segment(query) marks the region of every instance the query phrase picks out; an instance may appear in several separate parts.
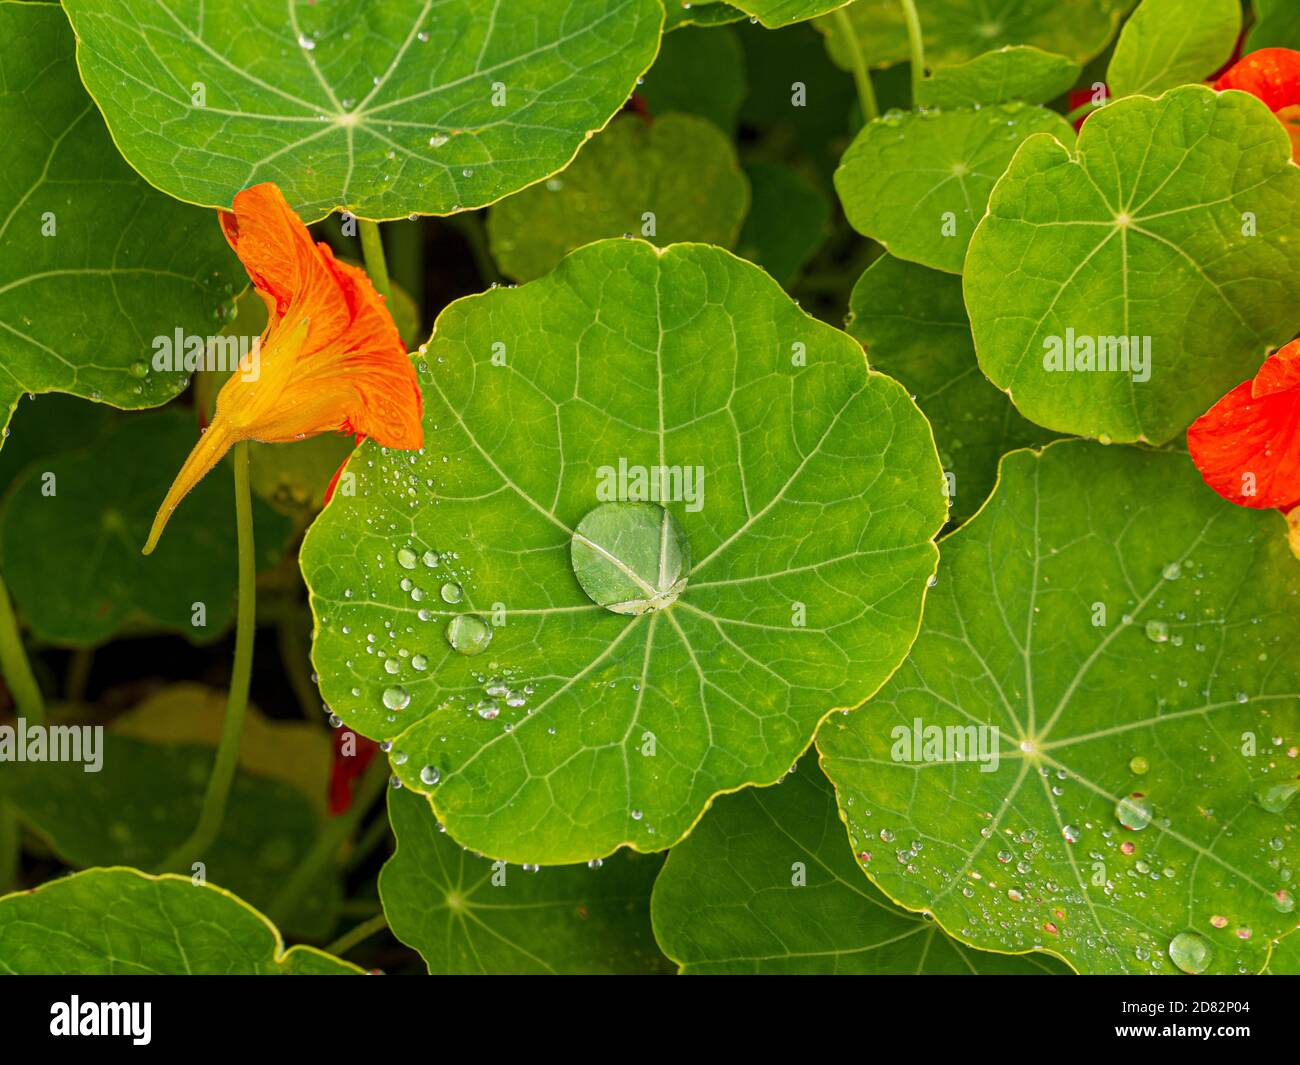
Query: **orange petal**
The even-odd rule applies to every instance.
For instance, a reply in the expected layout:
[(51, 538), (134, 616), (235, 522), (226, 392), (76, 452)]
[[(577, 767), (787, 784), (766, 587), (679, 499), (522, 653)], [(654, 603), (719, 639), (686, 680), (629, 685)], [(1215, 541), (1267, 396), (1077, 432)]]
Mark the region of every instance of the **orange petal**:
[(1259, 98), (1275, 113), (1288, 105), (1300, 104), (1300, 52), (1282, 48), (1265, 48), (1248, 54), (1221, 76), (1213, 87), (1218, 91), (1233, 89), (1244, 91)]
[(1190, 426), (1187, 436), (1190, 452), (1207, 485), (1223, 497), (1243, 507), (1291, 509), (1300, 503), (1300, 340), (1289, 344), (1267, 360), (1254, 379), (1237, 386)]

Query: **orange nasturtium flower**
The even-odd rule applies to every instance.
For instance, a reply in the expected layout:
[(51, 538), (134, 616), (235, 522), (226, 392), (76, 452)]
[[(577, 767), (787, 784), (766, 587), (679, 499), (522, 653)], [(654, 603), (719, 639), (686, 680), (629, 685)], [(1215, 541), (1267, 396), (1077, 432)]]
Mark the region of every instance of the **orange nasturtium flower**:
[(1282, 48), (1264, 48), (1246, 55), (1223, 74), (1214, 84), (1214, 89), (1220, 91), (1231, 89), (1241, 90), (1257, 97), (1276, 115), (1291, 137), (1293, 159), (1300, 161), (1300, 51)]
[(184, 463), (158, 511), (143, 552), (149, 555), (179, 502), (233, 445), (241, 441), (288, 442), (329, 431), (356, 434), (395, 449), (418, 449), (423, 445), (422, 402), (414, 368), (388, 309), (363, 270), (337, 261), (326, 243), (317, 244), (274, 184), (264, 183), (237, 193), (232, 212), (220, 212), (222, 229), (268, 309), (268, 323), (262, 337), (257, 375), (234, 371), (218, 394), (215, 417)]
[(1236, 387), (1193, 423), (1186, 436), (1193, 459), (1209, 487), (1231, 502), (1247, 507), (1280, 509), (1289, 516), (1292, 548), (1300, 555), (1300, 340), (1293, 341), (1268, 358), (1253, 379)]

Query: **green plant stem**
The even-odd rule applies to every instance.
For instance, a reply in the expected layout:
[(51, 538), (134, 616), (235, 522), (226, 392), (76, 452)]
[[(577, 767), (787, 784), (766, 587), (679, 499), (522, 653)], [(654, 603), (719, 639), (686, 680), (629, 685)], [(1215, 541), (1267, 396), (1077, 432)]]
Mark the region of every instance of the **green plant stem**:
[(391, 303), (391, 286), (387, 264), (378, 223), (370, 220), (358, 219), (359, 230), (366, 269), (378, 293)]
[(238, 597), (235, 650), (226, 712), (219, 744), (202, 802), (198, 821), (191, 835), (160, 864), (161, 871), (187, 870), (215, 841), (219, 835), (238, 763), (241, 736), (248, 702), (255, 634), (255, 608), (256, 562), (254, 550), (248, 443), (240, 442), (233, 449), (238, 555)]
[(860, 104), (865, 122), (869, 122), (879, 117), (879, 108), (874, 89), (862, 52), (851, 22), (844, 8), (839, 8), (832, 13), (839, 34), (849, 56)]
[(45, 722), (45, 703), (25, 651), (7, 587), (0, 578), (0, 668), (14, 700), (18, 714), (26, 719), (28, 724), (41, 725)]
[(324, 948), (326, 953), (341, 956), (354, 947), (376, 933), (387, 928), (388, 923), (382, 912), (352, 929)]
[(1064, 118), (1068, 123), (1072, 124), (1080, 118), (1105, 105), (1104, 102), (1100, 103), (1091, 100), (1077, 107), (1065, 114)]
[(912, 101), (913, 108), (920, 107), (921, 91), (925, 74), (925, 62), (923, 37), (919, 18), (914, 0), (900, 0), (907, 27), (910, 48)]
[(84, 698), (94, 660), (94, 648), (80, 648), (72, 652), (65, 677), (64, 698), (71, 703), (80, 703)]
[(311, 848), (288, 878), (268, 908), (268, 914), (279, 926), (284, 924), (308, 887), (335, 859), (341, 846), (353, 833), (363, 817), (386, 785), (388, 778), (388, 764), (386, 756), (377, 755), (362, 777), (350, 807), (346, 812), (329, 820)]

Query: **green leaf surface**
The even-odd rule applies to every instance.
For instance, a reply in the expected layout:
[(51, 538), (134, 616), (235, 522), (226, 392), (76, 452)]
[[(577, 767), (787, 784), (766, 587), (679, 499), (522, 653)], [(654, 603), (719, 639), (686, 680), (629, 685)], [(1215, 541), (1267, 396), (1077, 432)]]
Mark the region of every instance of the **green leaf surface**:
[(835, 173), (835, 186), (851, 226), (878, 242), (895, 256), (953, 273), (960, 273), (971, 236), (984, 213), (989, 194), (1022, 143), (1040, 133), (1070, 142), (1074, 133), (1061, 115), (1043, 108), (1012, 102), (984, 108), (913, 112), (892, 111), (863, 127), (848, 149)]
[(734, 6), (769, 29), (775, 29), (816, 18), (830, 12), (850, 5), (851, 0), (734, 0)]
[[(172, 630), (199, 644), (218, 638), (233, 620), (237, 568), (232, 481), (224, 464), (203, 480), (179, 507), (155, 553), (147, 558), (140, 551), (159, 503), (198, 435), (192, 414), (171, 410), (124, 419), (92, 446), (30, 463), (8, 491), (0, 517), (0, 565), (17, 608), (36, 635), (64, 645), (92, 646), (128, 629)], [(290, 523), (259, 501), (254, 510), (259, 563), (268, 567), (281, 558)], [(202, 625), (196, 624), (196, 604), (203, 604)]]
[(1112, 95), (1116, 97), (1139, 94), (1154, 96), (1183, 84), (1202, 81), (1225, 64), (1232, 55), (1241, 27), (1241, 8), (1239, 0), (1143, 0), (1123, 27), (1107, 70), (1106, 80)]
[[(1269, 348), (1290, 340), (1300, 326), (1300, 173), (1290, 162), (1290, 142), (1283, 128), (1263, 104), (1247, 94), (1186, 85), (1157, 99), (1122, 98), (1089, 117), (1074, 153), (1050, 137), (1032, 138), (1022, 147), (990, 197), (989, 211), (971, 242), (964, 272), (965, 296), (981, 367), (1029, 419), (1062, 432), (1161, 443), (1170, 439), (1232, 387), (1252, 375)], [(1054, 357), (1070, 348), (1084, 356), (1082, 367), (1056, 369)], [(1088, 370), (1087, 351), (1098, 353)], [(1134, 358), (1149, 348), (1149, 360)]]
[[(646, 852), (670, 846), (688, 832), (713, 795), (782, 776), (830, 710), (857, 705), (893, 671), (912, 640), (944, 510), (939, 467), (928, 425), (896, 381), (867, 371), (858, 343), (801, 312), (763, 271), (717, 248), (614, 240), (585, 246), (540, 281), (459, 300), (441, 314), (419, 371), (425, 399), (425, 452), (387, 454), (367, 442), (352, 459), (356, 496), (336, 495), (309, 532), (300, 557), (318, 621), (313, 655), (325, 698), (350, 727), (393, 743), (392, 758), (407, 786), (427, 794), (454, 839), (496, 859), (558, 865), (606, 855), (624, 844)], [(685, 536), (690, 569), (670, 606), (626, 614), (596, 606), (574, 576), (575, 526), (611, 501), (645, 499), (650, 466), (669, 471), (657, 492)], [(639, 536), (631, 509), (627, 536), (602, 545), (614, 557)]]
[(0, 493), (4, 492), (26, 467), (36, 461), (91, 446), (104, 437), (118, 420), (118, 412), (106, 405), (94, 403), (72, 396), (54, 393), (35, 397), (27, 402), (21, 402), (15, 407), (0, 455)]
[[(923, 0), (917, 3), (927, 65), (931, 69), (965, 63), (989, 51), (1013, 45), (1029, 45), (1083, 63), (1102, 52), (1115, 32), (1125, 5), (1124, 0), (1007, 0), (992, 6), (985, 0)], [(901, 4), (896, 0), (857, 0), (844, 10), (853, 26), (857, 46), (869, 66), (889, 65), (909, 57), (909, 43)], [(833, 17), (817, 20), (817, 28), (827, 35), (827, 47), (835, 62), (848, 70), (851, 65), (849, 47)]]
[(1014, 449), (1047, 443), (1055, 435), (1021, 417), (1008, 398), (983, 376), (976, 359), (958, 277), (883, 255), (866, 270), (852, 291), (847, 331), (864, 345), (871, 366), (896, 378), (912, 393), (934, 429), (950, 488), (950, 521), (963, 523), (982, 505), (995, 484), (1000, 457)]
[(736, 33), (726, 28), (716, 29), (690, 29), (665, 37), (658, 57), (636, 92), (648, 106), (652, 116), (662, 116), (674, 112), (694, 114), (707, 119), (729, 134), (734, 135), (740, 107), (747, 90), (744, 54)]
[(623, 851), (594, 868), (587, 865), (523, 869), (470, 854), (441, 830), (426, 800), (403, 789), (390, 789), (389, 812), (398, 847), (380, 874), (380, 892), (389, 925), (396, 937), (419, 951), (432, 974), (611, 974), (661, 972), (665, 967), (648, 920), (650, 892), (663, 859)]
[[(22, 761), (7, 765), (0, 777), (0, 793), (62, 860), (75, 867), (123, 864), (153, 869), (188, 837), (196, 824), (213, 757), (213, 745), (200, 743), (153, 743), (109, 731), (102, 734), (97, 770), (86, 770), (94, 761)], [(202, 864), (205, 878), (269, 909), (284, 881), (314, 842), (322, 827), (315, 803), (286, 782), (241, 771), (235, 779), (220, 834), (208, 852), (191, 857)], [(334, 930), (341, 893), (338, 877), (328, 874), (318, 878), (288, 920), (289, 932), (322, 940)], [(77, 748), (87, 753), (83, 734)]]
[(1275, 785), (1294, 785), (1300, 726), (1300, 568), (1288, 549), (1280, 516), (1228, 506), (1206, 489), (1186, 454), (1067, 441), (1006, 456), (995, 493), (979, 515), (942, 542), (939, 581), (928, 598), (922, 631), (908, 659), (877, 697), (856, 713), (831, 719), (817, 738), (824, 768), (836, 787), (855, 850), (875, 850), (866, 872), (885, 893), (910, 909), (932, 911), (948, 932), (977, 947), (1002, 950), (1049, 949), (1083, 972), (1176, 972), (1170, 949), (1188, 965), (1190, 944), (1209, 948), (1208, 972), (1257, 972), (1266, 964), (1270, 940), (1296, 926), (1292, 878), (1299, 858), (1294, 805), (1274, 797)]
[(413, 213), (441, 215), (484, 206), (564, 168), (587, 137), (617, 112), (655, 56), (664, 15), (658, 0), (514, 0), (489, 18), (480, 0), (334, 0), (310, 3), (297, 0), (272, 8), (255, 0), (220, 0), (196, 6), (169, 0), (124, 0), (109, 7), (96, 0), (67, 0), (64, 6), (78, 37), (80, 71), (124, 155), (152, 184), (181, 200), (228, 208), (238, 190), (262, 181), (275, 181), (298, 212), (310, 221), (344, 207), (363, 218), (394, 219)]
[(1252, 0), (1256, 18), (1243, 46), (1245, 53), (1268, 47), (1279, 47), (1300, 49), (1300, 8), (1290, 0)]
[(783, 286), (788, 286), (804, 265), (824, 243), (830, 231), (831, 204), (825, 194), (799, 171), (782, 163), (758, 161), (744, 167), (752, 192), (752, 205), (737, 243), (737, 254), (761, 266)]
[(690, 837), (673, 849), (655, 885), (652, 912), (656, 935), (683, 974), (803, 974), (826, 975), (982, 974), (1044, 974), (1069, 972), (1051, 956), (1010, 956), (971, 949), (947, 936), (932, 920), (901, 910), (865, 879), (849, 848), (831, 788), (812, 757), (807, 757), (778, 785), (721, 797)]
[(272, 922), (236, 896), (217, 887), (192, 884), (188, 878), (171, 875), (155, 877), (127, 867), (89, 870), (44, 884), (34, 890), (0, 897), (0, 971), (18, 975), (361, 975), (362, 969), (306, 945), (287, 949)]
[(707, 27), (728, 24), (746, 18), (745, 13), (730, 5), (712, 0), (663, 0), (666, 15), (664, 32), (691, 26)]
[(1009, 102), (1042, 103), (1052, 100), (1068, 91), (1078, 80), (1081, 70), (1079, 63), (1067, 57), (1029, 46), (1017, 45), (986, 52), (962, 64), (940, 68), (921, 82), (919, 104), (927, 108), (947, 108), (997, 104)]
[(1300, 934), (1292, 932), (1275, 942), (1265, 973), (1271, 975), (1280, 975), (1293, 976), (1300, 975)]
[(488, 215), (488, 238), (500, 271), (516, 280), (530, 280), (552, 270), (569, 251), (593, 241), (628, 234), (643, 235), (659, 245), (690, 240), (730, 247), (734, 245), (750, 203), (750, 191), (730, 139), (710, 121), (690, 115), (668, 115), (648, 123), (636, 115), (626, 115), (588, 145), (565, 173), (499, 203)]
[(157, 406), (182, 391), (188, 379), (184, 372), (151, 372), (147, 364), (154, 336), (214, 331), (242, 274), (212, 215), (174, 202), (149, 187), (121, 160), (77, 75), (73, 36), (58, 7), (0, 2), (0, 125), (5, 131), (5, 163), (0, 180), (0, 309), (0, 427), (7, 423), (22, 393), (66, 392), (126, 408)]

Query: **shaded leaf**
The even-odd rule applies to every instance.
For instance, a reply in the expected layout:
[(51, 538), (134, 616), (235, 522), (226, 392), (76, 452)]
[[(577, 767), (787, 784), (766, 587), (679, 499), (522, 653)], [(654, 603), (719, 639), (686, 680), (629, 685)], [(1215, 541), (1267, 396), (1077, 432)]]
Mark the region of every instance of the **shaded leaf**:
[(760, 265), (782, 285), (787, 286), (824, 242), (829, 234), (831, 207), (829, 200), (818, 188), (798, 171), (781, 163), (759, 161), (746, 165), (745, 170), (751, 186), (753, 203), (738, 240), (738, 254)]
[(1136, 94), (1154, 96), (1185, 83), (1202, 81), (1224, 65), (1232, 55), (1241, 27), (1241, 9), (1239, 0), (1142, 0), (1121, 32), (1107, 70), (1106, 80), (1112, 94), (1117, 97)]
[(747, 84), (743, 49), (734, 31), (723, 29), (691, 29), (665, 37), (659, 56), (637, 91), (655, 117), (674, 112), (696, 114), (711, 121), (729, 134), (734, 134), (741, 104), (746, 95)]
[(1071, 59), (1030, 46), (1018, 45), (987, 52), (959, 65), (939, 68), (922, 82), (918, 104), (928, 108), (947, 108), (997, 104), (1009, 102), (1044, 103), (1062, 95), (1076, 83), (1081, 71), (1080, 64)]

